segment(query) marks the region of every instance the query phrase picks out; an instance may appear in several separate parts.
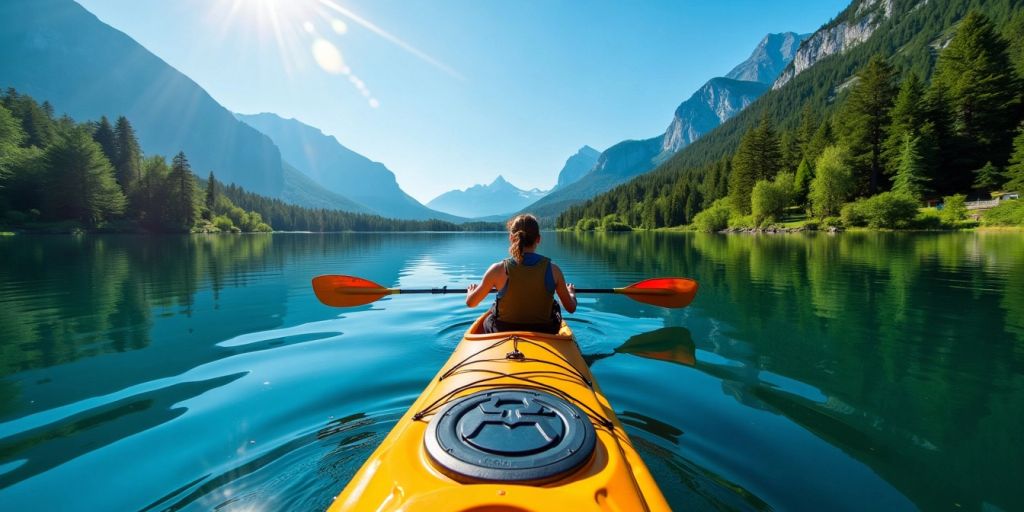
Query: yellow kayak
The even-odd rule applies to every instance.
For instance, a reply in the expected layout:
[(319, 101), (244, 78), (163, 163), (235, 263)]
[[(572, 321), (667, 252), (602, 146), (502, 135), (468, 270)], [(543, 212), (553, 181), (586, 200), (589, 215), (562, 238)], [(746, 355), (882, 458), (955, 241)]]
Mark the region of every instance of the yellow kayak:
[(522, 331), (483, 334), (484, 315), (475, 320), (445, 365), (331, 505), (330, 511), (357, 510), (391, 511), (406, 510), (669, 510), (668, 504), (623, 429), (581, 355), (572, 331), (564, 322), (558, 335)]

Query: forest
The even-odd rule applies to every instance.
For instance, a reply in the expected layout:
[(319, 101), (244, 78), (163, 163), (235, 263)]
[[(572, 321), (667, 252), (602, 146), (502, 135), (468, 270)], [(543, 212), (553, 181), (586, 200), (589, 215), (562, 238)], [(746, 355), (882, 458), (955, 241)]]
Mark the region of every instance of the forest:
[(501, 230), (500, 224), (483, 222), (458, 223), (436, 220), (402, 220), (335, 210), (305, 208), (249, 192), (237, 185), (220, 183), (212, 170), (205, 179), (196, 176), (184, 152), (180, 152), (168, 162), (164, 156), (144, 154), (130, 121), (121, 115), (113, 124), (105, 116), (96, 121), (80, 123), (67, 116), (56, 117), (54, 106), (8, 88), (0, 98), (0, 226), (7, 230), (54, 233), (83, 232), (216, 233), (287, 231), (464, 231)]
[[(840, 59), (824, 60), (783, 88), (765, 96), (744, 113), (680, 153), (658, 169), (564, 212), (555, 223), (560, 229), (597, 230), (645, 229), (689, 225), (701, 231), (771, 228), (799, 218), (799, 225), (889, 228), (954, 228), (978, 225), (1024, 225), (1024, 201), (1005, 201), (973, 221), (967, 219), (966, 199), (986, 199), (1024, 190), (1024, 41), (1024, 12), (1013, 10), (1000, 28), (981, 11), (972, 10), (956, 22), (952, 36), (933, 44), (937, 51), (918, 51), (916, 60), (895, 49), (914, 47), (898, 29), (891, 27), (880, 42), (873, 38), (874, 50), (850, 79), (831, 89), (818, 73), (830, 72)], [(917, 22), (937, 24), (918, 30), (940, 32), (943, 23), (955, 25), (937, 11), (929, 18), (919, 13)], [(772, 110), (788, 101), (788, 111), (793, 111), (791, 87), (807, 93), (792, 115)], [(746, 124), (733, 149), (713, 158), (732, 142), (729, 131)]]

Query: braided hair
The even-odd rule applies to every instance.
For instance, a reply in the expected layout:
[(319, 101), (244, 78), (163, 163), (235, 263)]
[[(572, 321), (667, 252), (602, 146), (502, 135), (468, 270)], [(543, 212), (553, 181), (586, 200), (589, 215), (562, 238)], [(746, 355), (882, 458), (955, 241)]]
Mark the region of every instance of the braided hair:
[(523, 250), (536, 244), (540, 236), (539, 223), (537, 218), (530, 214), (522, 214), (513, 218), (508, 221), (507, 226), (511, 238), (511, 242), (509, 252), (518, 264), (523, 264)]

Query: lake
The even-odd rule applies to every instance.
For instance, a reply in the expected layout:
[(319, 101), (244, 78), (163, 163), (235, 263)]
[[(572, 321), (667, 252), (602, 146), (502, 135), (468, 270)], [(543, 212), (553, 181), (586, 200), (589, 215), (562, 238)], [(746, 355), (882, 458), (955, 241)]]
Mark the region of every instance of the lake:
[[(332, 309), (317, 303), (309, 283), (315, 274), (344, 273), (399, 287), (464, 287), (505, 254), (505, 234), (283, 234), (240, 236), (0, 236), (0, 508), (7, 510), (318, 510), (327, 506), (433, 376), (484, 306), (469, 310), (460, 296), (399, 296), (354, 309)], [(559, 263), (569, 281), (583, 287), (621, 286), (652, 276), (691, 276), (702, 284), (695, 302), (684, 310), (662, 310), (617, 296), (581, 296), (579, 311), (567, 316), (594, 374), (673, 507), (680, 510), (1024, 510), (1024, 441), (1024, 237), (1019, 232), (794, 234), (762, 236), (666, 233), (584, 234), (546, 232), (539, 251)]]

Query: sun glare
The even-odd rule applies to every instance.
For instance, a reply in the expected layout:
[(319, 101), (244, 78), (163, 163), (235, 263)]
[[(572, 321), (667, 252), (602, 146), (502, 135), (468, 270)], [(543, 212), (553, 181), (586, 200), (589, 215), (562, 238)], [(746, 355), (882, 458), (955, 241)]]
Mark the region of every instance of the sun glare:
[(354, 26), (364, 29), (456, 78), (463, 78), (451, 68), (333, 0), (215, 0), (191, 0), (197, 5), (206, 6), (208, 19), (217, 26), (223, 39), (229, 36), (242, 37), (250, 44), (276, 52), (286, 73), (289, 77), (307, 68), (311, 58), (318, 69), (330, 75), (342, 75), (371, 108), (376, 109), (382, 104), (371, 92), (367, 84), (355, 74), (343, 56), (345, 37)]

